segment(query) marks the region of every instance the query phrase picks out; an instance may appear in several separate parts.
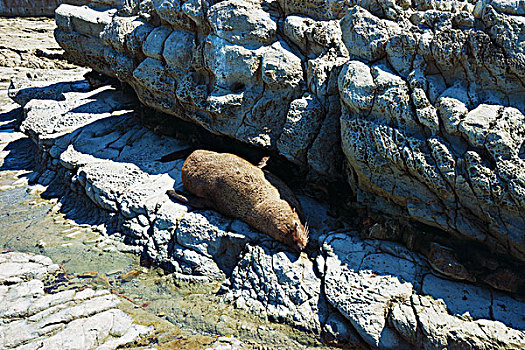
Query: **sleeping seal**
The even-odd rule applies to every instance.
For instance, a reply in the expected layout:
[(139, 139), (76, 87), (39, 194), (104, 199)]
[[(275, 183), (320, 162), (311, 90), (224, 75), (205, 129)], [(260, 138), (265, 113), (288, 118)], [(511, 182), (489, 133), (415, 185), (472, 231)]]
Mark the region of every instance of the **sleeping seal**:
[(257, 230), (261, 231), (299, 251), (303, 250), (306, 246), (308, 241), (308, 232), (303, 223), (302, 209), (299, 202), (293, 193), (282, 180), (268, 172), (261, 169), (264, 164), (258, 167), (239, 157), (228, 153), (219, 153), (203, 150), (198, 150), (191, 153), (185, 161), (181, 173), (182, 181), (186, 189), (193, 194), (196, 198), (186, 197), (173, 190), (168, 190), (167, 194), (171, 198), (197, 208), (207, 208), (215, 210), (227, 216), (239, 219), (247, 223)]

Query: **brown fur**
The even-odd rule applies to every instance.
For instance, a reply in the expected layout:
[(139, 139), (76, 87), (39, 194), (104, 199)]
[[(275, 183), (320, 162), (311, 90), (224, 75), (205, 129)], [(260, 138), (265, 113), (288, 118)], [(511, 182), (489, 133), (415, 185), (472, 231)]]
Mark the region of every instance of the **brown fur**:
[[(299, 202), (291, 190), (278, 178), (268, 172), (262, 170), (243, 159), (232, 154), (197, 150), (188, 157), (183, 165), (181, 177), (184, 185), (187, 190), (198, 197), (195, 202), (197, 207), (205, 206), (218, 211), (228, 216), (242, 220), (256, 229), (265, 233), (297, 250), (305, 249), (308, 239), (308, 233), (302, 222), (302, 210)], [(174, 199), (192, 204), (192, 200), (186, 198), (173, 191), (168, 191), (168, 195)]]

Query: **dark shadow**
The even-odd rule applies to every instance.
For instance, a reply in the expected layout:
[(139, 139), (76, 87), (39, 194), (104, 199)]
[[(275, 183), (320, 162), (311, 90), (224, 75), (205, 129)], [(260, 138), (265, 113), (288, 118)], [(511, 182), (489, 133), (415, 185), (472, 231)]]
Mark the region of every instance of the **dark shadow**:
[(0, 171), (10, 170), (15, 171), (24, 170), (31, 171), (35, 171), (37, 164), (38, 157), (37, 156), (39, 152), (35, 144), (28, 138), (20, 138), (22, 139), (17, 139), (9, 143), (3, 150), (10, 153), (5, 157), (3, 162), (0, 167)]
[(52, 84), (47, 86), (37, 87), (33, 87), (9, 90), (9, 95), (13, 100), (22, 105), (27, 104), (31, 99), (51, 100), (62, 101), (64, 93), (75, 92), (88, 92), (91, 88), (89, 83), (85, 80), (77, 80), (79, 81), (67, 82), (61, 82)]
[(0, 132), (6, 132), (13, 131), (17, 130), (20, 124), (20, 121), (23, 115), (23, 108), (19, 107), (12, 110), (0, 113)]

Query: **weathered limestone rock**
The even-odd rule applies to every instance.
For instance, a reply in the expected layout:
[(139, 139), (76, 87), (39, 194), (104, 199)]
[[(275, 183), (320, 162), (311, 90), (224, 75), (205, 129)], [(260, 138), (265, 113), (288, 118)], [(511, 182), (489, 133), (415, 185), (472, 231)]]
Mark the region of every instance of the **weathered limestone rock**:
[[(412, 347), (433, 349), (446, 347), (455, 348), (518, 348), (523, 346), (525, 323), (515, 311), (521, 309), (523, 301), (511, 298), (501, 293), (475, 286), (442, 279), (430, 274), (426, 265), (420, 257), (397, 244), (388, 242), (364, 240), (347, 234), (332, 234), (325, 238), (322, 248), (323, 255), (318, 257), (319, 269), (323, 271), (327, 301), (340, 311), (352, 324), (364, 340), (372, 346), (395, 349)], [(501, 322), (516, 329), (505, 328)]]
[[(515, 62), (521, 62), (521, 49), (513, 43), (520, 42), (520, 29), (500, 29), (504, 26), (511, 28), (521, 20), (497, 11), (486, 1), (477, 6), (476, 20), (471, 13), (472, 8), (464, 8), (458, 14), (440, 8), (440, 27), (431, 23), (431, 11), (415, 13), (400, 27), (396, 27), (362, 9), (349, 11), (343, 19), (343, 38), (351, 53), (361, 60), (348, 61), (339, 77), (339, 87), (343, 104), (341, 121), (342, 145), (360, 200), (380, 210), (409, 217), (466, 238), (482, 242), (498, 253), (509, 254), (522, 262), (525, 258), (525, 224), (522, 213), (524, 208), (519, 193), (523, 193), (522, 169), (525, 165), (522, 154), (524, 109), (523, 76), (514, 70)], [(376, 24), (372, 33), (360, 30), (366, 18)], [(476, 21), (477, 28), (492, 27), (491, 31), (471, 30)], [(360, 52), (362, 46), (370, 51)]]
[(45, 294), (42, 280), (59, 270), (59, 266), (55, 264), (47, 257), (23, 253), (9, 252), (0, 254), (0, 302), (2, 306), (0, 313), (0, 347), (4, 349), (28, 349), (51, 348), (86, 349), (102, 348), (111, 350), (130, 343), (151, 332), (153, 328), (137, 324), (128, 314), (118, 308), (119, 298), (105, 290), (84, 289), (80, 291), (74, 290), (67, 290), (53, 294)]
[(525, 262), (525, 249), (523, 136), (525, 69), (523, 1), (420, 1), (412, 2), (332, 0), (294, 1), (232, 0), (216, 2), (193, 1), (172, 1), (94, 2), (87, 7), (63, 5), (56, 12), (57, 25), (56, 38), (74, 61), (120, 79), (133, 86), (142, 102), (160, 110), (199, 124), (210, 131), (278, 152), (291, 161), (325, 176), (345, 177), (341, 161), (345, 157), (348, 178), (360, 202), (380, 211), (418, 221), (444, 230), (464, 239), (481, 242), (495, 251)]
[[(192, 211), (186, 206), (169, 200), (164, 191), (171, 188), (183, 190), (180, 176), (183, 160), (164, 163), (158, 161), (165, 153), (187, 148), (184, 144), (174, 139), (157, 135), (139, 124), (134, 114), (132, 101), (121, 92), (106, 86), (88, 92), (68, 92), (49, 100), (32, 100), (25, 105), (21, 128), (36, 142), (49, 169), (41, 175), (45, 182), (64, 182), (80, 195), (87, 196), (94, 205), (113, 215), (126, 242), (137, 246), (143, 257), (176, 273), (179, 278), (190, 280), (222, 280), (225, 297), (238, 307), (319, 334), (337, 344), (359, 344), (363, 339), (370, 345), (385, 348), (421, 347), (432, 348), (464, 344), (471, 338), (476, 341), (473, 347), (489, 344), (494, 347), (509, 348), (523, 346), (525, 324), (520, 317), (523, 301), (482, 286), (446, 280), (435, 276), (422, 257), (395, 243), (360, 239), (354, 232), (332, 233), (338, 221), (328, 215), (328, 208), (311, 199), (299, 196), (311, 229), (310, 238), (313, 244), (322, 246), (315, 259), (293, 253), (266, 235), (255, 232), (246, 224), (207, 210)], [(440, 276), (447, 273), (458, 280), (463, 271), (457, 266), (438, 265), (440, 255), (435, 251), (435, 264)], [(413, 312), (421, 304), (421, 313)]]

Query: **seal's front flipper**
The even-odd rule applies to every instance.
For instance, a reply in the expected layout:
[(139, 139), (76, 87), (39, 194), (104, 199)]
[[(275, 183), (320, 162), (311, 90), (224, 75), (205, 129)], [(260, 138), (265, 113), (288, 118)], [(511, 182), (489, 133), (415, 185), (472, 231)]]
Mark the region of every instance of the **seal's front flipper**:
[(195, 209), (210, 209), (210, 206), (205, 198), (201, 198), (193, 196), (189, 196), (187, 197), (183, 195), (178, 193), (174, 190), (167, 190), (166, 193), (170, 198), (174, 200), (184, 204), (190, 206)]
[(266, 157), (263, 157), (260, 161), (257, 166), (258, 168), (262, 169), (267, 165), (267, 161), (268, 162), (270, 157), (268, 156), (264, 156)]

